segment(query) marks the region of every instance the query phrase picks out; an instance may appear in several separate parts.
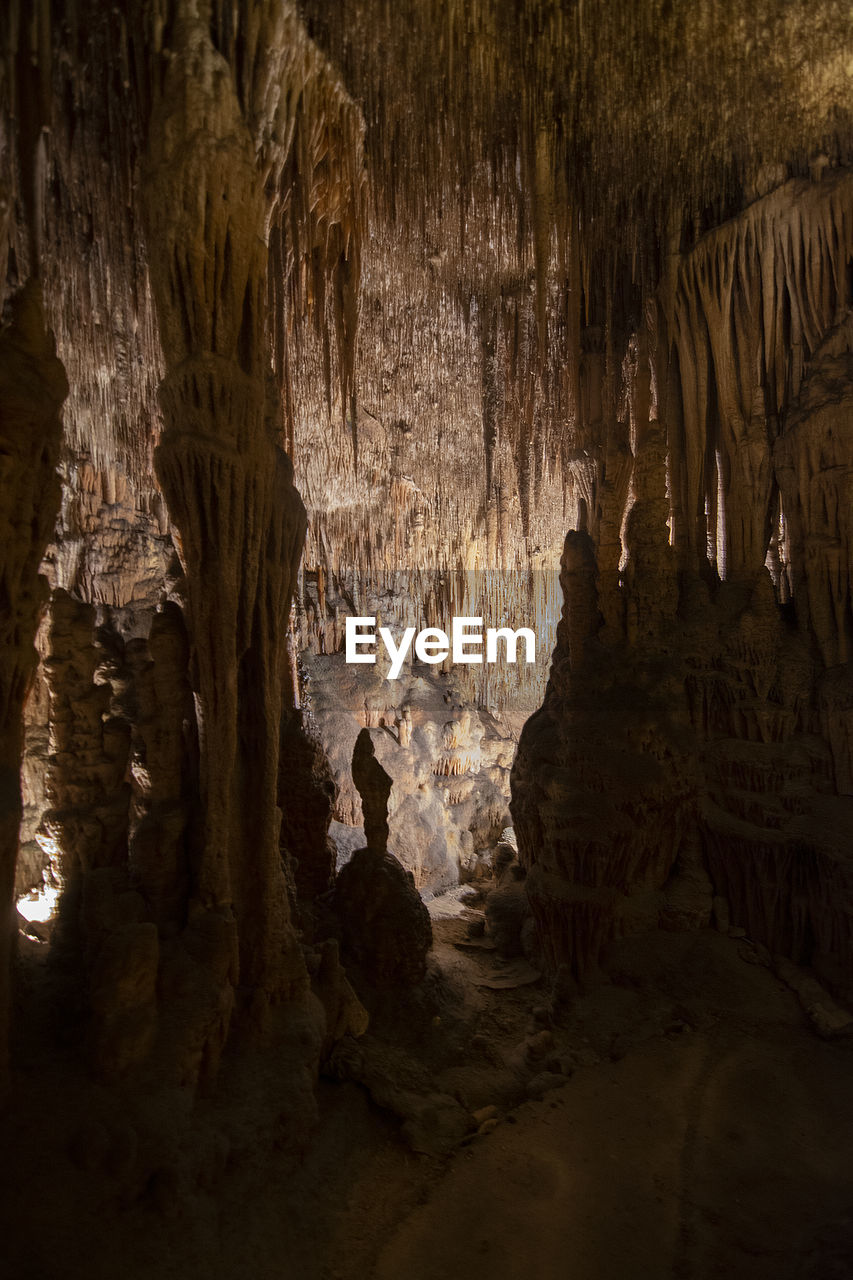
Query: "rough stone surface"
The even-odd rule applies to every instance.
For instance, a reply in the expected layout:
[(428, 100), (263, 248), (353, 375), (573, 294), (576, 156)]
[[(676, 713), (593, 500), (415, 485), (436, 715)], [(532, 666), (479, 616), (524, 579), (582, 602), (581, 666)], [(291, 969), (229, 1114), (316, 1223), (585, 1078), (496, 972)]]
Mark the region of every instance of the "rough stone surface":
[(0, 442), (2, 449), (0, 528), (3, 592), (0, 677), (0, 923), (0, 1091), (5, 1093), (10, 1003), (9, 978), (14, 926), (12, 907), (22, 807), (20, 777), (23, 746), (23, 706), (33, 678), (37, 658), (34, 641), (46, 590), (38, 570), (59, 504), (60, 488), (55, 472), (60, 438), (60, 410), (68, 388), (64, 368), (57, 357), (53, 337), (45, 325), (40, 284), (30, 279), (13, 300), (11, 322), (0, 331)]
[(387, 816), (390, 845), (396, 857), (413, 873), (418, 889), (438, 892), (488, 872), (496, 844), (509, 819), (509, 772), (515, 748), (512, 724), (472, 705), (452, 673), (437, 675), (422, 664), (391, 684), (373, 667), (346, 666), (340, 654), (316, 656), (309, 660), (305, 698), (336, 782), (335, 818), (352, 829), (362, 827), (362, 805), (351, 768), (353, 750), (362, 731), (370, 729), (377, 759), (392, 781)]
[[(0, 1255), (17, 1273), (266, 1274), (363, 1280), (386, 1246), (388, 1274), (559, 1271), (568, 1256), (589, 1273), (825, 1275), (849, 1255), (848, 1069), (853, 961), (853, 733), (850, 416), (853, 375), (853, 12), (848, 0), (589, 0), (572, 5), (543, 0), (180, 0), (42, 3), (0, 5), (0, 1080), (12, 1055)], [(538, 662), (459, 670), (409, 660), (394, 683), (383, 668), (344, 670), (345, 619), (362, 614), (396, 629), (446, 626), (453, 615), (536, 630)], [(395, 1231), (442, 1175), (438, 1163), (472, 1139), (471, 1168), (409, 1254), (396, 1252)], [(519, 1104), (549, 1118), (578, 1086), (570, 1125), (508, 1140)], [(336, 884), (330, 818), (367, 836)], [(505, 840), (509, 768), (526, 719), (512, 784), (524, 891)], [(424, 1162), (400, 1155), (399, 1128)]]

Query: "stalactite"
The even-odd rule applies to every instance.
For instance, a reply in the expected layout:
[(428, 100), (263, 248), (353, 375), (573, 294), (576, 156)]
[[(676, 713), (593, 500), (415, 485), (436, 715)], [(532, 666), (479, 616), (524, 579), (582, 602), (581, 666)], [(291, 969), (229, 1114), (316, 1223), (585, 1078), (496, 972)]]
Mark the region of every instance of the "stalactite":
[(791, 182), (772, 192), (722, 228), (708, 234), (680, 264), (672, 321), (682, 388), (684, 446), (689, 487), (686, 504), (687, 534), (695, 560), (705, 555), (704, 501), (714, 504), (714, 478), (704, 463), (709, 442), (722, 451), (726, 517), (728, 574), (750, 577), (764, 563), (770, 534), (774, 441), (786, 414), (797, 405), (805, 369), (829, 331), (838, 324), (850, 302), (846, 282), (853, 251), (853, 224), (849, 216), (852, 174), (844, 170), (824, 177), (821, 183)]
[(498, 433), (498, 395), (496, 361), (497, 326), (496, 307), (489, 299), (481, 307), (481, 333), (480, 337), (481, 367), (482, 430), (485, 458), (485, 490), (487, 503), (491, 501), (493, 488), (495, 451)]
[(798, 396), (786, 418), (784, 429), (775, 446), (775, 457), (790, 547), (790, 568), (795, 605), (801, 625), (815, 634), (825, 665), (830, 668), (849, 662), (853, 651), (853, 592), (850, 575), (853, 554), (850, 512), (850, 397), (845, 388), (853, 363), (853, 326), (849, 310), (842, 324), (830, 329), (820, 347), (814, 352)]

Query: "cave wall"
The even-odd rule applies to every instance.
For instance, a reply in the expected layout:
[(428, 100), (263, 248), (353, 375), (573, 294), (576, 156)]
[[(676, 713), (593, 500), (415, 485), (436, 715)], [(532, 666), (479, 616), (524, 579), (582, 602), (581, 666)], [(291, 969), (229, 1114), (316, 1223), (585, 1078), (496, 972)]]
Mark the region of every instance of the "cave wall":
[[(307, 0), (303, 4), (137, 3), (111, 9), (82, 0), (61, 9), (4, 7), (0, 92), (0, 286), (7, 308), (0, 348), (6, 572), (0, 1022), (8, 1017), (14, 895), (47, 880), (63, 889), (53, 945), (79, 989), (80, 1020), (93, 1069), (114, 1079), (149, 1064), (190, 1087), (212, 1080), (234, 1021), (263, 1030), (272, 1010), (311, 1006), (299, 897), (323, 897), (333, 871), (326, 833), (335, 798), (329, 771), (303, 730), (298, 648), (334, 659), (346, 611), (379, 599), (419, 626), (461, 613), (519, 612), (543, 634), (556, 622), (553, 576), (561, 556), (566, 603), (543, 707), (526, 727), (514, 775), (516, 824), (545, 955), (586, 971), (611, 935), (658, 920), (665, 887), (701, 858), (736, 919), (769, 946), (815, 964), (840, 991), (849, 968), (849, 875), (842, 845), (853, 769), (850, 651), (851, 99), (847, 61), (853, 17), (843, 0), (679, 3), (563, 6)], [(448, 769), (459, 767), (463, 706), (448, 728)], [(465, 694), (498, 709), (515, 680)], [(339, 971), (330, 961), (322, 1000), (334, 1014)], [(318, 1023), (304, 1053), (315, 1057), (326, 1032)]]
[(847, 771), (850, 601), (847, 515), (851, 497), (847, 436), (851, 305), (851, 174), (819, 170), (812, 180), (785, 183), (700, 241), (676, 266), (655, 297), (654, 326), (622, 369), (634, 440), (622, 538), (625, 561), (617, 573), (602, 521), (567, 537), (561, 565), (565, 604), (545, 704), (525, 728), (513, 776), (513, 809), (533, 907), (553, 963), (569, 963), (578, 975), (595, 967), (604, 944), (624, 932), (666, 921), (664, 891), (698, 838), (716, 895), (727, 900), (732, 922), (771, 950), (812, 966), (847, 1000), (851, 994), (851, 866), (846, 847), (853, 809)]
[(7, 1085), (11, 954), (16, 928), (14, 898), (19, 831), (23, 811), (20, 778), (23, 747), (23, 707), (34, 678), (37, 656), (34, 642), (46, 591), (37, 571), (59, 506), (60, 491), (56, 470), (61, 432), (60, 410), (67, 391), (67, 381), (50, 332), (46, 328), (39, 282), (31, 276), (16, 295), (10, 322), (0, 334), (0, 420), (2, 433), (3, 559), (2, 727), (2, 796), (0, 800), (0, 1091)]
[[(317, 796), (315, 824), (281, 823), (280, 804), (295, 803), (279, 776), (310, 747), (294, 709), (286, 627), (306, 522), (287, 453), (286, 333), (322, 285), (331, 300), (316, 322), (330, 329), (347, 397), (363, 183), (360, 116), (291, 6), (269, 5), (235, 14), (214, 7), (129, 5), (120, 11), (84, 4), (29, 15), (17, 4), (4, 9), (1, 91), (3, 294), (10, 309), (2, 335), (6, 619), (4, 907), (0, 1037), (5, 1071), (13, 941), (21, 926), (29, 943), (50, 948), (51, 969), (91, 1071), (113, 1082), (140, 1071), (189, 1087), (213, 1081), (234, 1013), (257, 1036), (296, 1008), (307, 1021), (300, 1056), (313, 1063), (324, 1031), (293, 921), (295, 853), (321, 860), (312, 838), (330, 822), (328, 780), (309, 770), (305, 790)], [(13, 896), (50, 897), (60, 892), (55, 919), (16, 916)], [(336, 964), (325, 975), (324, 999), (334, 1007)]]

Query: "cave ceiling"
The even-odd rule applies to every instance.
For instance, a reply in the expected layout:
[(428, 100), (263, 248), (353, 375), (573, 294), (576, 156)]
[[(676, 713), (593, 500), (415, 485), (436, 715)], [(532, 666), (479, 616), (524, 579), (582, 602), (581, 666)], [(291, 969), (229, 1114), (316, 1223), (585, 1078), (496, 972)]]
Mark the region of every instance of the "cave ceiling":
[[(230, 4), (205, 5), (213, 46), (224, 56), (250, 117), (259, 156), (287, 129), (265, 180), (279, 189), (265, 227), (272, 259), (267, 320), (275, 370), (285, 392), (282, 428), (311, 518), (305, 564), (381, 573), (393, 570), (555, 567), (564, 530), (574, 522), (602, 450), (631, 447), (621, 364), (654, 296), (675, 291), (673, 263), (732, 216), (793, 178), (808, 179), (849, 161), (853, 14), (840, 0), (816, 3), (660, 0), (635, 5), (352, 0), (307, 2), (253, 18)], [(10, 5), (8, 48), (25, 27), (27, 52), (5, 59), (5, 189), (19, 198), (6, 201), (4, 247), (19, 278), (39, 245), (52, 322), (72, 387), (65, 415), (70, 468), (84, 457), (151, 489), (151, 454), (160, 429), (161, 338), (152, 306), (139, 208), (149, 114), (162, 85), (180, 7), (159, 3), (113, 9), (76, 3), (37, 11)], [(584, 407), (584, 356), (605, 362), (605, 406)], [(33, 136), (17, 152), (7, 113), (30, 102)]]

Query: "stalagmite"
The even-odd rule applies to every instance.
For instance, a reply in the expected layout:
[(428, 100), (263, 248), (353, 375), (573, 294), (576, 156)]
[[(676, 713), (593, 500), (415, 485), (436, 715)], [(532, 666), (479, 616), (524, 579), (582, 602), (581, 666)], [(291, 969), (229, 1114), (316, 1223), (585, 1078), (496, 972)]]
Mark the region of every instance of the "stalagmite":
[(57, 358), (53, 337), (45, 326), (40, 284), (33, 278), (12, 301), (12, 320), (0, 333), (0, 436), (2, 440), (2, 545), (3, 619), (0, 713), (2, 720), (2, 800), (0, 804), (0, 1092), (5, 1091), (10, 1007), (10, 960), (14, 934), (13, 895), (21, 813), (20, 769), (23, 744), (23, 706), (33, 678), (37, 655), (33, 644), (46, 592), (38, 571), (59, 505), (60, 487), (55, 471), (61, 433), (60, 412), (68, 387), (63, 366)]
[(379, 989), (417, 984), (424, 977), (427, 953), (433, 941), (429, 915), (416, 890), (413, 876), (387, 848), (388, 832), (387, 807), (393, 781), (377, 759), (370, 731), (363, 728), (357, 740), (353, 757), (353, 778), (361, 797), (367, 847), (356, 852), (337, 877), (334, 902), (341, 921), (346, 951), (371, 985)]
[(267, 249), (257, 230), (266, 224), (265, 166), (281, 166), (274, 137), (258, 152), (251, 125), (264, 103), (251, 98), (245, 118), (228, 67), (201, 23), (184, 17), (175, 30), (173, 56), (152, 118), (146, 210), (153, 290), (164, 338), (167, 372), (161, 390), (165, 427), (157, 455), (157, 470), (177, 530), (188, 589), (188, 617), (199, 726), (200, 795), (204, 818), (191, 871), (195, 909), (218, 915), (233, 934), (240, 961), (228, 973), (229, 982), (274, 1000), (305, 980), (289, 918), (286, 884), (279, 862), (277, 787), (284, 634), (305, 525), (302, 505), (293, 488), (291, 463), (275, 442), (275, 394), (270, 390), (263, 306), (266, 293)]
[[(615, 935), (655, 924), (659, 905), (656, 895), (670, 875), (683, 833), (693, 818), (697, 778), (686, 735), (686, 707), (676, 671), (653, 651), (612, 641), (597, 606), (595, 558), (589, 534), (568, 534), (560, 575), (566, 597), (544, 706), (525, 726), (513, 771), (512, 810), (522, 864), (528, 869), (526, 887), (545, 952), (552, 967), (567, 962), (579, 977), (596, 964), (603, 945)], [(656, 634), (657, 602), (635, 600), (638, 633)]]

